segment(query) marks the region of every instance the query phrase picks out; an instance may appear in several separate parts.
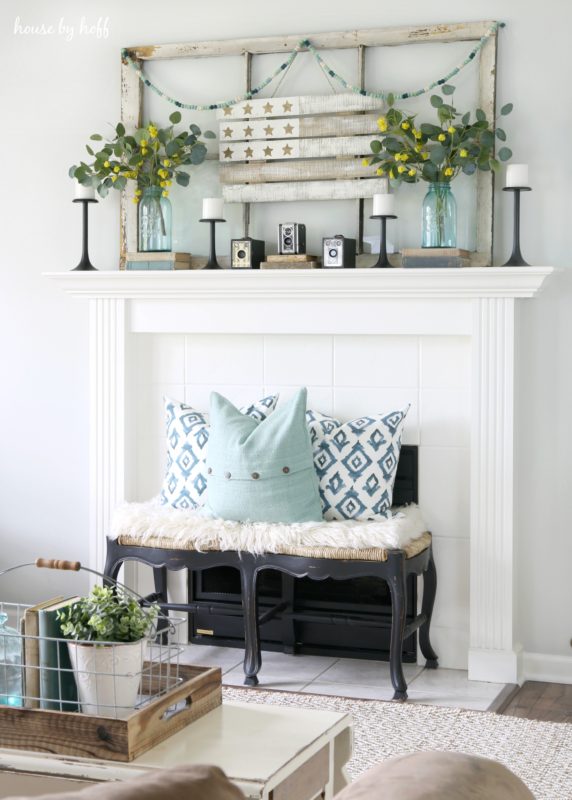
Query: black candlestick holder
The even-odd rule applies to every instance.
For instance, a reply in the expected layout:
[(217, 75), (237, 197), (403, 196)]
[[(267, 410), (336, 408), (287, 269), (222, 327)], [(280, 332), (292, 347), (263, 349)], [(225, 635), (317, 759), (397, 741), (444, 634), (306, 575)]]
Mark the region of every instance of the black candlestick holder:
[(82, 212), (83, 227), (82, 238), (82, 256), (80, 261), (76, 267), (71, 271), (91, 271), (98, 270), (90, 262), (88, 250), (88, 204), (99, 202), (94, 198), (78, 198), (73, 200), (74, 203), (82, 203), (83, 207)]
[(209, 259), (204, 269), (222, 269), (222, 267), (218, 264), (216, 255), (215, 232), (216, 223), (227, 221), (224, 219), (204, 218), (199, 220), (201, 222), (210, 223), (210, 250)]
[(531, 266), (523, 259), (520, 248), (520, 193), (524, 191), (531, 191), (531, 187), (526, 187), (504, 187), (503, 191), (513, 192), (514, 196), (514, 213), (513, 236), (513, 248), (512, 253), (509, 259), (503, 266)]
[(396, 219), (397, 215), (372, 215), (369, 219), (377, 219), (381, 220), (380, 244), (379, 257), (377, 262), (373, 266), (373, 268), (391, 268), (392, 264), (389, 262), (387, 254), (386, 233), (386, 223), (388, 219)]

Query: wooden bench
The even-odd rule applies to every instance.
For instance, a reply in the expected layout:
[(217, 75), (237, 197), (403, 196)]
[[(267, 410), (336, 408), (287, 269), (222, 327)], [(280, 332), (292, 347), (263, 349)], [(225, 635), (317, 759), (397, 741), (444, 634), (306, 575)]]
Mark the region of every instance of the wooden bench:
[[(262, 570), (276, 570), (297, 578), (348, 580), (363, 577), (379, 577), (387, 582), (392, 602), (391, 622), (379, 619), (378, 627), (391, 626), (390, 645), (390, 672), (395, 700), (407, 699), (407, 687), (402, 668), (403, 640), (419, 629), (419, 644), (428, 668), (437, 668), (438, 658), (430, 643), (430, 626), (437, 582), (430, 533), (425, 533), (401, 549), (371, 548), (366, 549), (299, 547), (286, 549), (282, 552), (257, 555), (244, 552), (211, 550), (199, 552), (193, 549), (182, 549), (180, 542), (154, 537), (146, 538), (144, 545), (136, 543), (128, 538), (108, 539), (105, 576), (115, 579), (123, 562), (132, 560), (152, 566), (156, 592), (145, 599), (155, 601), (165, 610), (191, 612), (197, 609), (196, 603), (169, 603), (167, 596), (167, 574), (169, 570), (188, 569), (198, 571), (223, 566), (236, 568), (240, 573), (245, 634), (245, 656), (244, 661), (245, 685), (258, 685), (258, 673), (261, 667), (260, 626), (279, 615), (295, 615), (294, 609), (283, 601), (259, 615), (257, 581)], [(417, 502), (417, 447), (403, 446), (394, 493), (395, 505)], [(412, 574), (424, 576), (421, 611), (407, 624), (407, 577)], [(348, 617), (345, 622), (359, 626), (364, 620)]]

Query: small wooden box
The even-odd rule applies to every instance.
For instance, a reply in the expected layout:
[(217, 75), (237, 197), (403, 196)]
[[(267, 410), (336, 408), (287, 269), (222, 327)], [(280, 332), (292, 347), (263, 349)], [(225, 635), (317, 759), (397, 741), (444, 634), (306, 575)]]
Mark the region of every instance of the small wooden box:
[[(131, 761), (222, 704), (222, 680), (220, 667), (213, 668), (179, 665), (180, 684), (123, 719), (95, 716), (76, 713), (0, 706), (0, 746), (25, 750), (127, 762)], [(142, 693), (155, 694), (158, 690), (157, 685), (147, 686), (143, 680)], [(166, 714), (167, 710), (176, 705), (182, 706), (172, 713)], [(174, 674), (175, 666), (171, 665), (170, 670)]]

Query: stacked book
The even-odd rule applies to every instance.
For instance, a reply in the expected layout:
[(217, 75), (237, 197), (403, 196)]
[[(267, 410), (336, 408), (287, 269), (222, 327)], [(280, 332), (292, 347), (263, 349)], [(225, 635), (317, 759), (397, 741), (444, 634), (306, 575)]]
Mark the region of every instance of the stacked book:
[(25, 707), (62, 711), (79, 711), (76, 685), (68, 652), (66, 642), (61, 641), (62, 633), (57, 611), (77, 601), (79, 597), (64, 598), (60, 596), (27, 608), (21, 620), (20, 631), (24, 638), (24, 644), (22, 656)]
[(260, 264), (260, 269), (310, 269), (319, 268), (320, 264), (317, 256), (313, 256), (308, 254), (280, 254), (278, 255), (268, 255), (265, 261)]
[(402, 267), (407, 268), (457, 268), (470, 266), (470, 252), (466, 250), (458, 248), (405, 248), (401, 250), (402, 258)]
[(126, 270), (168, 270), (191, 269), (191, 254), (178, 252), (132, 252), (127, 254), (126, 259)]

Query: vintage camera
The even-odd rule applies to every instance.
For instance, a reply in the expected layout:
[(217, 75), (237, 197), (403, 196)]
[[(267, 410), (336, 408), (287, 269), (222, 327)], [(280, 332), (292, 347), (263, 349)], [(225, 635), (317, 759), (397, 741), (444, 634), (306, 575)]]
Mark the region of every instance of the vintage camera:
[(265, 259), (265, 242), (248, 237), (243, 239), (235, 239), (231, 240), (231, 267), (237, 269), (258, 269), (260, 265)]
[(296, 223), (280, 223), (278, 230), (278, 252), (283, 255), (306, 254), (306, 228), (304, 224)]
[(345, 237), (341, 235), (334, 235), (336, 236), (323, 239), (323, 268), (355, 268), (356, 264), (356, 240)]

